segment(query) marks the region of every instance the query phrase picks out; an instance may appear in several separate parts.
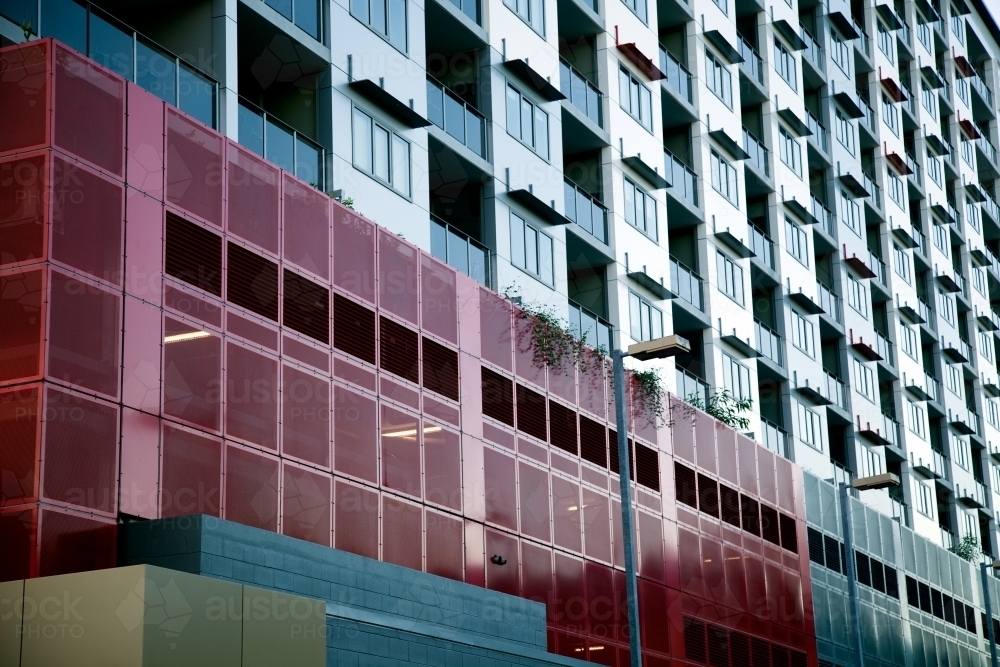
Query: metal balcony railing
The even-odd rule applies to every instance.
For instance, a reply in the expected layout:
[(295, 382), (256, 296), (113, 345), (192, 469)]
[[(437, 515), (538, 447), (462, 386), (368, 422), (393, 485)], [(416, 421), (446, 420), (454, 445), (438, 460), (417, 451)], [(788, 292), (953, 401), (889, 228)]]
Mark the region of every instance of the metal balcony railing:
[(431, 220), (431, 254), (486, 286), (491, 288), (490, 261), (490, 253), (488, 249), (467, 235), (432, 215)]
[(871, 195), (871, 197), (878, 209), (882, 209), (881, 191), (875, 179), (875, 177), (862, 170), (862, 181), (865, 188)]
[(841, 298), (823, 284), (817, 281), (817, 292), (820, 306), (835, 322), (842, 323), (842, 303)]
[(925, 371), (924, 373), (925, 389), (926, 393), (930, 396), (930, 400), (938, 402), (942, 401), (941, 382), (932, 375)]
[(238, 142), (244, 146), (302, 180), (321, 190), (325, 190), (326, 181), (325, 166), (325, 152), (323, 148), (284, 123), (243, 98), (238, 99)]
[(960, 292), (968, 297), (968, 282), (964, 275), (962, 275), (957, 269), (952, 272), (952, 277), (960, 289)]
[(761, 443), (768, 449), (776, 453), (785, 458), (788, 458), (788, 435), (783, 429), (767, 420), (763, 418), (761, 419), (762, 431)]
[(607, 225), (607, 209), (590, 194), (568, 179), (564, 179), (564, 200), (566, 216), (568, 218), (603, 243), (607, 243), (608, 236)]
[(742, 131), (743, 135), (743, 148), (749, 155), (749, 161), (767, 176), (770, 176), (769, 169), (769, 152), (762, 142), (755, 137), (744, 127)]
[(968, 80), (973, 90), (977, 91), (984, 99), (987, 105), (992, 108), (993, 104), (993, 95), (991, 90), (988, 86), (980, 73), (977, 70)]
[(936, 329), (932, 315), (934, 311), (928, 303), (923, 299), (917, 296), (918, 308), (918, 313), (922, 319), (924, 319), (932, 330)]
[(761, 230), (752, 223), (748, 222), (748, 237), (751, 251), (769, 268), (774, 269), (775, 265), (774, 242)]
[(739, 34), (738, 45), (738, 52), (743, 58), (741, 65), (750, 75), (760, 83), (764, 84), (764, 79), (762, 59), (755, 49)]
[(826, 397), (834, 404), (843, 409), (847, 410), (847, 405), (846, 400), (847, 396), (847, 392), (845, 383), (831, 373), (824, 371), (826, 379)]
[(912, 228), (912, 234), (914, 239), (917, 243), (917, 249), (926, 257), (928, 249), (926, 236), (917, 226), (913, 225)]
[(820, 228), (833, 238), (836, 238), (835, 227), (835, 218), (833, 213), (829, 208), (813, 195), (810, 195), (811, 201), (811, 213), (819, 222)]
[(689, 104), (693, 104), (692, 81), (692, 74), (661, 44), (659, 48), (660, 69), (666, 76), (665, 81), (668, 87)]
[(993, 222), (1000, 224), (1000, 208), (992, 197), (987, 193), (985, 193), (985, 201), (982, 202), (980, 206), (981, 211), (991, 216)]
[(696, 207), (699, 207), (699, 201), (697, 185), (698, 177), (695, 172), (668, 151), (664, 149), (664, 156), (666, 177), (672, 187), (667, 191), (671, 194), (678, 195)]
[(700, 400), (703, 406), (707, 404), (710, 392), (710, 388), (708, 384), (690, 372), (680, 367), (676, 367), (676, 380), (678, 395), (686, 401), (690, 400), (695, 397)]
[(903, 103), (903, 107), (915, 115), (917, 114), (917, 100), (905, 83), (900, 82), (900, 87), (902, 90), (906, 99)]
[(894, 348), (893, 344), (886, 335), (876, 331), (876, 351), (888, 365), (895, 366)]
[(821, 71), (825, 71), (825, 55), (823, 49), (809, 31), (805, 27), (800, 25), (800, 35), (806, 46), (802, 54)]
[(671, 274), (671, 285), (677, 296), (700, 310), (704, 311), (703, 279), (672, 256), (670, 260)]
[(882, 413), (882, 436), (894, 446), (899, 446), (901, 442), (900, 425), (898, 421), (889, 415)]
[(989, 140), (987, 132), (981, 128), (979, 128), (980, 135), (976, 141), (977, 145), (992, 163), (994, 165), (998, 165), (997, 153), (997, 149)]
[(908, 176), (919, 186), (923, 187), (922, 171), (921, 167), (914, 156), (906, 150), (905, 155), (905, 163), (912, 173)]
[(873, 134), (877, 134), (876, 129), (877, 126), (874, 112), (865, 95), (859, 90), (857, 91), (858, 103), (863, 115), (860, 122), (865, 125)]
[(781, 338), (777, 333), (755, 318), (754, 325), (755, 323), (756, 348), (757, 352), (779, 366), (783, 365), (781, 349)]
[(568, 304), (569, 322), (569, 329), (572, 334), (596, 350), (601, 349), (606, 351), (611, 349), (612, 329), (610, 324), (589, 310), (570, 300)]
[(887, 286), (888, 272), (885, 262), (871, 250), (869, 250), (869, 266), (876, 275), (875, 277), (880, 284)]
[(437, 126), (481, 157), (486, 159), (486, 118), (451, 90), (428, 75), (427, 80), (427, 99), (428, 119)]
[(810, 111), (806, 110), (805, 113), (807, 126), (812, 132), (812, 136), (817, 144), (821, 147), (824, 152), (829, 153), (829, 132), (815, 116)]
[(600, 90), (577, 70), (561, 57), (560, 60), (560, 90), (572, 104), (599, 127), (603, 127), (603, 95)]

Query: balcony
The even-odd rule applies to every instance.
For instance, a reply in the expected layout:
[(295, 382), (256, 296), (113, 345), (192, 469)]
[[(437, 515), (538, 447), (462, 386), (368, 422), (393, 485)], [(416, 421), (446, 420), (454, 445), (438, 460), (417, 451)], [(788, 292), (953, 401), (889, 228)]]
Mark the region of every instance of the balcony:
[(831, 210), (813, 195), (811, 195), (811, 213), (818, 221), (820, 228), (824, 230), (831, 238), (836, 239), (835, 226), (835, 218)]
[(690, 304), (700, 311), (704, 311), (703, 290), (703, 279), (672, 256), (670, 260), (671, 274), (671, 285), (675, 294), (684, 301)]
[(769, 150), (744, 127), (742, 131), (743, 133), (743, 148), (749, 155), (748, 161), (752, 164), (761, 172), (766, 176), (770, 177), (769, 166)]
[(987, 133), (979, 127), (980, 136), (976, 140), (976, 145), (984, 154), (994, 167), (1000, 165), (997, 158), (997, 149), (989, 140)]
[(830, 318), (839, 323), (843, 323), (842, 314), (842, 305), (841, 298), (823, 284), (817, 281), (817, 292), (819, 305), (826, 313)]
[(925, 371), (924, 373), (925, 385), (925, 391), (929, 396), (929, 400), (937, 402), (942, 402), (942, 389), (941, 382), (934, 377), (929, 373)]
[(926, 235), (914, 224), (912, 227), (912, 235), (917, 244), (917, 249), (923, 256), (928, 257), (928, 248)]
[(889, 415), (882, 413), (882, 437), (892, 446), (898, 447), (901, 446), (901, 436), (900, 425), (898, 421)]
[(486, 140), (486, 121), (485, 117), (445, 86), (428, 75), (427, 80), (427, 98), (428, 120), (483, 159), (487, 159)]
[(594, 349), (607, 351), (611, 349), (612, 333), (611, 325), (595, 314), (570, 300), (568, 305), (569, 323), (569, 329), (572, 334)]
[(847, 391), (845, 383), (835, 376), (825, 370), (824, 372), (826, 379), (826, 397), (831, 403), (844, 410), (847, 410)]
[(568, 179), (564, 179), (565, 216), (593, 236), (602, 243), (607, 244), (608, 235), (607, 226), (607, 209), (588, 193)]
[(774, 271), (775, 268), (774, 242), (761, 230), (753, 224), (748, 222), (748, 239), (751, 250), (762, 263)]
[(924, 299), (917, 297), (918, 307), (918, 316), (926, 322), (928, 327), (935, 331), (936, 328), (932, 318), (933, 310), (930, 306)]
[(432, 216), (431, 221), (431, 254), (486, 286), (491, 288), (490, 262), (490, 253), (487, 248), (459, 230)]
[(699, 207), (697, 184), (698, 177), (692, 170), (667, 150), (664, 150), (665, 172), (665, 177), (672, 187), (668, 189), (668, 194), (678, 196), (697, 208)]
[(770, 450), (785, 458), (789, 458), (788, 445), (788, 434), (778, 426), (763, 418), (761, 419), (762, 433), (760, 443)]
[(868, 264), (870, 269), (875, 273), (875, 277), (879, 283), (884, 286), (888, 286), (888, 272), (885, 262), (872, 251), (869, 250)]
[(242, 145), (306, 182), (321, 190), (326, 190), (325, 164), (324, 149), (286, 124), (241, 97), (238, 106), (238, 142)]
[(821, 148), (823, 152), (829, 154), (830, 149), (829, 144), (829, 132), (811, 112), (807, 110), (805, 111), (806, 125), (812, 131), (811, 139)]
[(825, 72), (825, 55), (823, 49), (808, 30), (804, 27), (800, 25), (800, 35), (806, 46), (802, 52), (804, 57), (820, 72)]
[(739, 55), (744, 59), (740, 66), (748, 75), (751, 79), (755, 80), (762, 85), (764, 84), (764, 76), (762, 58), (757, 52), (742, 36), (737, 36), (739, 37), (737, 46)]
[(904, 160), (907, 167), (910, 171), (909, 177), (911, 181), (916, 183), (916, 186), (923, 187), (922, 170), (915, 157), (907, 151), (904, 155)]
[(970, 77), (966, 79), (970, 84), (972, 89), (974, 90), (982, 96), (987, 106), (993, 108), (993, 96), (992, 92), (978, 71)]
[(863, 115), (862, 116), (859, 124), (867, 129), (873, 136), (877, 136), (877, 125), (874, 112), (865, 95), (859, 89), (857, 92), (857, 101)]
[(659, 50), (660, 69), (665, 75), (664, 84), (689, 105), (693, 104), (692, 81), (692, 75), (666, 48), (660, 45)]
[(866, 172), (862, 170), (862, 182), (865, 189), (869, 192), (871, 200), (875, 203), (876, 208), (881, 209), (882, 207), (881, 193), (874, 176), (870, 175)]
[(567, 62), (560, 57), (560, 90), (572, 104), (599, 127), (603, 128), (603, 95), (598, 88)]
[(889, 366), (895, 366), (894, 348), (893, 344), (886, 335), (877, 331), (875, 332), (876, 340), (876, 351)]
[(782, 367), (781, 339), (778, 334), (755, 318), (756, 351), (762, 356), (768, 359), (777, 365)]
[(710, 392), (710, 388), (708, 384), (688, 371), (680, 367), (676, 367), (676, 380), (678, 395), (688, 402), (694, 398), (700, 401), (703, 406), (707, 404)]
[(1000, 208), (992, 197), (987, 193), (985, 193), (985, 200), (980, 205), (981, 212), (991, 217), (991, 220), (996, 224), (1000, 225)]

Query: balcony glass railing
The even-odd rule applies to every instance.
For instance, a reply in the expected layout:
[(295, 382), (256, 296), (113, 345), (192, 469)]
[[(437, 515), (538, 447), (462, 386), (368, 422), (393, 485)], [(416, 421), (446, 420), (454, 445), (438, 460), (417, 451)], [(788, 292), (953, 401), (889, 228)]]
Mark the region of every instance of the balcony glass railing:
[(980, 135), (976, 141), (977, 145), (992, 163), (994, 166), (998, 166), (997, 149), (989, 140), (987, 132), (980, 128), (979, 129)]
[(898, 421), (891, 416), (884, 413), (882, 415), (882, 436), (894, 446), (898, 446), (901, 444), (900, 431), (900, 425)]
[(687, 401), (695, 398), (701, 401), (702, 406), (707, 405), (710, 389), (708, 384), (688, 371), (680, 367), (676, 367), (676, 380), (678, 395)]
[(856, 43), (856, 44), (860, 45), (862, 52), (870, 58), (871, 56), (871, 50), (870, 39), (868, 35), (856, 18), (852, 16), (851, 19), (852, 24), (855, 29), (860, 35)]
[(981, 203), (980, 208), (982, 212), (990, 216), (994, 223), (1000, 224), (1000, 207), (988, 193), (985, 196), (985, 200)]
[(738, 50), (739, 54), (743, 59), (741, 66), (755, 79), (762, 84), (764, 84), (762, 59), (755, 49), (741, 36), (739, 36), (738, 43)]
[(597, 125), (603, 128), (602, 110), (603, 106), (603, 95), (598, 88), (567, 62), (560, 57), (560, 90), (572, 104)]
[(484, 246), (462, 232), (438, 219), (431, 217), (431, 254), (488, 287), (491, 285), (489, 250)]
[(905, 163), (908, 168), (912, 172), (909, 176), (917, 185), (922, 187), (923, 183), (922, 174), (922, 169), (914, 156), (908, 152), (905, 152)]
[(672, 195), (678, 195), (696, 207), (700, 207), (697, 186), (698, 178), (695, 172), (668, 151), (664, 149), (665, 171), (667, 180), (672, 186), (667, 192)]
[(756, 350), (759, 354), (775, 363), (779, 366), (783, 366), (781, 350), (781, 340), (779, 335), (771, 329), (759, 321), (755, 319)]
[(761, 419), (762, 431), (762, 436), (761, 443), (768, 449), (778, 454), (783, 457), (788, 458), (788, 436), (786, 432), (778, 426), (763, 418)]
[(968, 78), (968, 80), (973, 90), (977, 91), (984, 99), (987, 105), (992, 108), (993, 104), (992, 100), (993, 98), (992, 92), (978, 71)]
[(742, 131), (743, 133), (743, 148), (749, 155), (749, 161), (767, 176), (770, 176), (769, 169), (769, 153), (767, 148), (744, 127)]
[(861, 122), (872, 134), (877, 134), (876, 129), (877, 126), (874, 112), (865, 95), (858, 89), (857, 94), (859, 107), (862, 113)]
[(671, 272), (671, 285), (677, 296), (700, 310), (704, 311), (703, 292), (703, 279), (672, 256), (670, 260)]
[(841, 298), (823, 284), (817, 281), (817, 292), (819, 300), (819, 305), (835, 322), (842, 323), (842, 307)]
[[(472, 20), (476, 25), (481, 25), (479, 4), (478, 0), (450, 0), (450, 2)], [(594, 10), (597, 11), (596, 6), (596, 0), (594, 0)], [(592, 2), (585, 2), (589, 6)]]
[(876, 274), (875, 279), (881, 284), (887, 286), (887, 282), (888, 274), (885, 262), (871, 250), (869, 250), (869, 265), (872, 271)]
[(568, 306), (570, 333), (586, 343), (594, 349), (607, 351), (611, 349), (612, 331), (611, 325), (595, 314), (570, 300)]
[(826, 397), (835, 405), (846, 410), (847, 406), (846, 400), (847, 392), (845, 383), (835, 376), (828, 372), (824, 371), (826, 379)]
[(748, 223), (748, 237), (751, 251), (767, 266), (773, 270), (775, 266), (774, 243), (766, 234), (752, 223)]
[(831, 238), (836, 238), (835, 229), (835, 218), (832, 212), (829, 208), (813, 195), (810, 195), (811, 199), (811, 214), (819, 221), (819, 225)]
[(876, 331), (876, 351), (888, 365), (895, 366), (895, 361), (893, 344), (886, 335), (880, 332)]
[(684, 66), (664, 47), (661, 44), (659, 48), (660, 66), (661, 70), (666, 76), (665, 80), (667, 87), (674, 91), (675, 93), (690, 104), (693, 104), (692, 82), (692, 76)]
[(809, 31), (805, 27), (800, 25), (800, 36), (807, 46), (802, 53), (819, 71), (825, 71), (825, 57), (823, 49)]
[(317, 40), (321, 40), (321, 32), (322, 18), (321, 7), (322, 3), (317, 0), (265, 0), (266, 4)]
[(937, 402), (940, 402), (942, 398), (940, 381), (925, 371), (924, 373), (925, 389), (926, 393), (930, 396), (930, 400)]
[(810, 111), (806, 110), (805, 113), (807, 126), (812, 132), (812, 138), (821, 148), (825, 152), (829, 153), (829, 135), (828, 131)]
[(881, 209), (882, 207), (881, 193), (874, 176), (870, 175), (866, 172), (862, 171), (862, 181), (865, 188), (870, 194), (872, 200), (875, 204), (877, 208)]
[(568, 179), (564, 179), (565, 216), (603, 243), (607, 243), (607, 209), (588, 193)]
[(967, 106), (969, 105), (969, 86), (966, 79), (956, 77), (955, 82), (955, 86), (956, 92), (960, 100)]
[(238, 108), (238, 142), (302, 180), (321, 190), (326, 190), (325, 161), (323, 148), (279, 120), (240, 97)]
[(932, 330), (935, 329), (934, 321), (932, 315), (934, 311), (924, 299), (917, 297), (918, 309), (918, 314), (928, 325)]
[(428, 76), (427, 81), (427, 98), (428, 120), (481, 157), (486, 159), (486, 118), (443, 84)]
[(926, 236), (916, 225), (912, 225), (912, 235), (917, 244), (917, 250), (926, 257), (928, 256), (928, 249)]

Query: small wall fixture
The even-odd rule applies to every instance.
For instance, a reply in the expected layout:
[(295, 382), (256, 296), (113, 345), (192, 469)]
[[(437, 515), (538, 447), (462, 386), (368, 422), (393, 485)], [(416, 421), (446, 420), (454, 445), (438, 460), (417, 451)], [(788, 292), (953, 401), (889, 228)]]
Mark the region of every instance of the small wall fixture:
[(502, 566), (506, 564), (508, 560), (497, 554), (491, 557), (491, 562), (496, 565)]

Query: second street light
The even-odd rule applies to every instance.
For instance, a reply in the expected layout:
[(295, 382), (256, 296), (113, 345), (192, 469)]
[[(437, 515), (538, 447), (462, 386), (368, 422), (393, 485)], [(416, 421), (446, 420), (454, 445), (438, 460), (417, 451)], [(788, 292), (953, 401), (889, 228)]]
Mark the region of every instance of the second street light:
[(632, 667), (642, 667), (641, 645), (639, 630), (638, 603), (635, 558), (635, 538), (633, 525), (631, 491), (631, 463), (628, 444), (628, 418), (626, 412), (624, 358), (628, 356), (641, 361), (670, 357), (682, 352), (690, 352), (690, 342), (679, 336), (673, 335), (629, 346), (627, 351), (616, 349), (612, 354), (620, 485), (626, 589), (626, 599), (628, 614), (630, 661)]

